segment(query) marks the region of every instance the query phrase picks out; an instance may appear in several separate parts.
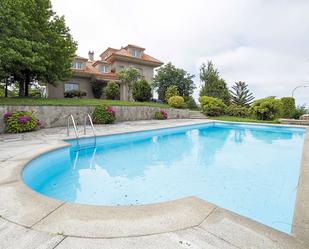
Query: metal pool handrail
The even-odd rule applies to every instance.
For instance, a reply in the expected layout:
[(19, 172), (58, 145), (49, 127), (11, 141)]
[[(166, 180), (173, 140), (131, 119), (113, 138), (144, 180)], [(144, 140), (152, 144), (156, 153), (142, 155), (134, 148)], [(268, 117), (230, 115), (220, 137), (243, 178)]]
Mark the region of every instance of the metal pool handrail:
[(76, 138), (76, 140), (78, 148), (79, 148), (79, 137), (78, 135), (76, 126), (74, 118), (72, 114), (70, 114), (69, 116), (68, 114), (67, 125), (67, 136), (69, 136), (70, 120), (72, 121), (73, 126)]
[(96, 136), (94, 127), (92, 119), (89, 113), (85, 113), (84, 118), (84, 135), (86, 135), (86, 129), (87, 119), (89, 120), (93, 134), (94, 138), (94, 148), (96, 145)]

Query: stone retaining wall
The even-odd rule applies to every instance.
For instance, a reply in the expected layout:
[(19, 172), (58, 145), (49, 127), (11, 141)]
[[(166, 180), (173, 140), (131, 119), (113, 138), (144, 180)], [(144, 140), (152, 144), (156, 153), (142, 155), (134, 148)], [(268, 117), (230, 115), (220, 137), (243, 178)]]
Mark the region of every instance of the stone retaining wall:
[[(78, 124), (83, 124), (84, 113), (92, 113), (95, 107), (93, 106), (0, 106), (0, 133), (4, 132), (4, 127), (3, 116), (5, 112), (20, 111), (33, 111), (38, 119), (42, 120), (46, 128), (63, 126), (67, 126), (67, 122), (66, 115), (73, 114), (75, 119)], [(158, 107), (142, 106), (112, 106), (116, 112), (117, 121), (149, 120), (154, 118), (155, 112), (163, 109)], [(169, 118), (189, 118), (189, 110), (185, 109), (180, 109), (166, 108), (167, 113)]]
[(281, 124), (294, 125), (309, 125), (309, 120), (293, 119), (279, 119), (279, 120)]
[(300, 119), (301, 120), (309, 120), (309, 114), (305, 114), (301, 116)]

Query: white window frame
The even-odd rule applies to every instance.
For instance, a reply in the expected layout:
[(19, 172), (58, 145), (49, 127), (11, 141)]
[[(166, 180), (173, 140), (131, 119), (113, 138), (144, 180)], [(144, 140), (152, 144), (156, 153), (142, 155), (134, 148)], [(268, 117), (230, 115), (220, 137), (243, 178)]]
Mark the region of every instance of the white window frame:
[(72, 66), (72, 68), (81, 70), (83, 67), (83, 63), (78, 61), (73, 61)]
[(142, 54), (140, 50), (138, 50), (134, 49), (132, 52), (133, 56), (139, 58), (141, 58), (141, 54)]
[(78, 83), (68, 82), (64, 84), (64, 92), (75, 90), (80, 90), (80, 85)]
[(100, 71), (103, 73), (108, 73), (108, 66), (106, 65), (101, 65), (100, 67)]

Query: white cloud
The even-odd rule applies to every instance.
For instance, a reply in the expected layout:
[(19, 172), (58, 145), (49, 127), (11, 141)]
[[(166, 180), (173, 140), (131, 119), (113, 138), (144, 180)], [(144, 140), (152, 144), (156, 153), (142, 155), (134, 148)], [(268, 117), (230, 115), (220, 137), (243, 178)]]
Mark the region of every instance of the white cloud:
[[(144, 46), (149, 54), (165, 62), (169, 61), (197, 76), (195, 80), (199, 85), (198, 73), (200, 64), (208, 59), (212, 59), (223, 77), (230, 85), (239, 80), (246, 81), (258, 97), (270, 95), (284, 96), (289, 95), (295, 86), (301, 84), (309, 84), (309, 15), (309, 1), (303, 0), (290, 1), (286, 0), (219, 0), (215, 1), (207, 0), (193, 0), (189, 1), (165, 0), (148, 1), (138, 0), (115, 0), (111, 1), (101, 0), (78, 1), (70, 0), (51, 0), (58, 14), (64, 14), (73, 35), (79, 44), (78, 54), (87, 56), (88, 50), (95, 50), (97, 57), (107, 46), (118, 47), (131, 43)], [(296, 94), (298, 104), (306, 102), (309, 104), (309, 88), (299, 89)]]

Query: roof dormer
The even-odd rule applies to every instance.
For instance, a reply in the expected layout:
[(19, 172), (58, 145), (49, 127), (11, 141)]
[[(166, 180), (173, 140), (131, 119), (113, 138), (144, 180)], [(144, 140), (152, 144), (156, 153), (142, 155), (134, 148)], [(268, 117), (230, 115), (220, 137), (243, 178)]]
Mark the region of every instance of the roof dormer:
[(102, 58), (100, 59), (104, 61), (105, 60), (115, 52), (119, 50), (112, 48), (110, 47), (108, 48), (99, 56)]
[(71, 68), (74, 69), (81, 70), (85, 69), (86, 65), (86, 62), (89, 60), (87, 59), (76, 55), (71, 65)]
[(125, 49), (134, 57), (138, 58), (142, 58), (143, 52), (146, 49), (138, 46), (132, 45), (128, 44), (130, 45), (128, 45), (123, 49)]
[(96, 68), (99, 72), (103, 73), (107, 73), (111, 72), (110, 63), (106, 61), (97, 61), (93, 63), (92, 66)]

